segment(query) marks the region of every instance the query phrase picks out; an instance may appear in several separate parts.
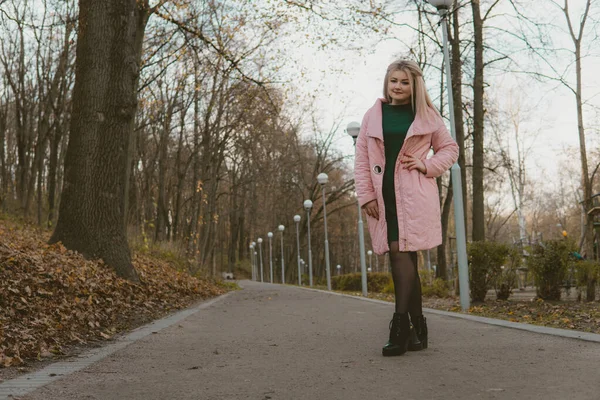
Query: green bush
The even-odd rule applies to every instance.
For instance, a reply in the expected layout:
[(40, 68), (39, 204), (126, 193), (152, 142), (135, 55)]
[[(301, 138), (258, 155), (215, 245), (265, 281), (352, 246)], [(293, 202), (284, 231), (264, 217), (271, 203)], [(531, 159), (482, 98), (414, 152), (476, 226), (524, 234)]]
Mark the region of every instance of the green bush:
[(387, 294), (395, 294), (395, 289), (393, 281), (393, 279), (389, 279), (389, 280), (388, 284), (384, 287), (382, 293)]
[[(352, 273), (332, 277), (332, 290), (349, 291), (362, 291), (361, 273)], [(391, 275), (387, 273), (367, 273), (367, 290), (370, 292), (382, 293), (390, 283), (391, 279)]]
[(367, 274), (367, 287), (369, 292), (382, 293), (392, 279), (391, 274), (383, 272), (373, 272)]
[(495, 291), (497, 300), (507, 300), (512, 293), (512, 291), (517, 285), (517, 269), (521, 266), (522, 258), (521, 251), (517, 248), (509, 248), (508, 255), (493, 281)]
[[(422, 295), (426, 297), (431, 297), (446, 298), (450, 296), (449, 287), (449, 283), (440, 278), (434, 278), (433, 271), (421, 270), (419, 272), (421, 283), (421, 287)], [(395, 294), (393, 279), (390, 278), (386, 286), (382, 289), (382, 293), (389, 294)]]
[(448, 282), (440, 278), (435, 278), (431, 285), (425, 284), (425, 281), (421, 280), (422, 291), (422, 295), (426, 297), (431, 297), (446, 298), (450, 296), (449, 287)]
[(488, 290), (492, 288), (502, 270), (501, 268), (507, 259), (511, 249), (506, 245), (501, 243), (486, 241), (473, 242), (468, 244), (468, 257), (470, 281), (470, 287), (471, 297), (473, 301), (484, 301)]
[(587, 301), (594, 301), (596, 296), (596, 286), (600, 278), (600, 264), (595, 261), (590, 261), (584, 260), (575, 262), (576, 274), (575, 273), (577, 285), (580, 292), (585, 291)]
[(575, 250), (573, 242), (565, 240), (550, 240), (542, 244), (533, 246), (527, 264), (534, 277), (538, 297), (545, 300), (560, 300), (561, 294), (561, 286), (567, 275), (570, 261), (570, 253)]

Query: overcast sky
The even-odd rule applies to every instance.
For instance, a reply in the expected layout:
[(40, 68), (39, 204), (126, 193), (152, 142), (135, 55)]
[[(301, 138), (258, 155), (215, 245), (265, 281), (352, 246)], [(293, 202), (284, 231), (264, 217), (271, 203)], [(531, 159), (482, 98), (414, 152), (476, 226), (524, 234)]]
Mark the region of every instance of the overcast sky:
[[(321, 123), (325, 130), (336, 124), (342, 123), (336, 138), (336, 146), (346, 154), (353, 154), (352, 140), (342, 131), (349, 121), (361, 121), (364, 113), (381, 94), (384, 73), (387, 66), (399, 54), (405, 53), (408, 49), (399, 42), (412, 42), (412, 32), (398, 29), (391, 37), (382, 38), (377, 42), (352, 43), (363, 51), (349, 51), (329, 46), (328, 51), (319, 51), (309, 43), (294, 47), (291, 56), (295, 58), (295, 69), (303, 72), (302, 78), (293, 83), (301, 93), (315, 95), (315, 104), (320, 111)], [(564, 146), (578, 146), (578, 139), (575, 100), (573, 94), (555, 83), (541, 84), (510, 72), (490, 71), (486, 77), (486, 95), (498, 102), (501, 108), (508, 107), (508, 100), (517, 94), (529, 109), (522, 121), (522, 130), (532, 134), (537, 132), (534, 150), (528, 162), (529, 173), (532, 178), (553, 176), (558, 172), (559, 160), (563, 155)], [(600, 69), (599, 55), (600, 45), (588, 25), (586, 40), (593, 52), (584, 61), (584, 98), (593, 106), (600, 107), (600, 80), (597, 73)], [(597, 144), (599, 114), (588, 107), (585, 118), (590, 145)], [(564, 17), (559, 10), (548, 7), (548, 19), (565, 28)], [(555, 45), (573, 48), (565, 32), (557, 30), (553, 39)], [(579, 20), (578, 12), (585, 0), (570, 0), (575, 22)], [(428, 87), (438, 87), (439, 81), (437, 76), (427, 78)], [(600, 5), (593, 5), (595, 18), (600, 16)], [(400, 15), (401, 21), (410, 23), (410, 16)], [(551, 184), (551, 180), (545, 179), (542, 184)], [(574, 82), (574, 69), (570, 68), (571, 74)], [(469, 14), (470, 8), (466, 7), (464, 13)], [(579, 163), (578, 159), (571, 162)]]

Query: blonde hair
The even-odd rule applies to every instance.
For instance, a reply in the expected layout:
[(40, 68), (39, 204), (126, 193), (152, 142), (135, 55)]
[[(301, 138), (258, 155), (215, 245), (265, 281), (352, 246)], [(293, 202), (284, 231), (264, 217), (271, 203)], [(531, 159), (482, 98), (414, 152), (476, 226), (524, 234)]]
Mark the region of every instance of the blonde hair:
[(416, 62), (409, 60), (400, 59), (395, 61), (388, 66), (384, 80), (383, 95), (389, 104), (392, 100), (388, 92), (388, 83), (390, 75), (396, 71), (402, 71), (406, 73), (411, 86), (411, 97), (412, 109), (416, 116), (427, 119), (429, 116), (432, 110), (437, 112), (426, 89), (422, 71)]

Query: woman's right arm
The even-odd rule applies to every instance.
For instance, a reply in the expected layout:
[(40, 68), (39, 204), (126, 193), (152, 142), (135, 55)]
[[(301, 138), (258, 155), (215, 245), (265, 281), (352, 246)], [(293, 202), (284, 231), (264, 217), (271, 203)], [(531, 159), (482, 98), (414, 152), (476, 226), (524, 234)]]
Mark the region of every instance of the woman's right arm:
[(370, 202), (377, 199), (373, 184), (371, 177), (370, 165), (368, 153), (367, 138), (366, 132), (368, 123), (368, 117), (366, 114), (362, 122), (360, 131), (356, 143), (355, 166), (355, 185), (359, 203), (361, 207)]

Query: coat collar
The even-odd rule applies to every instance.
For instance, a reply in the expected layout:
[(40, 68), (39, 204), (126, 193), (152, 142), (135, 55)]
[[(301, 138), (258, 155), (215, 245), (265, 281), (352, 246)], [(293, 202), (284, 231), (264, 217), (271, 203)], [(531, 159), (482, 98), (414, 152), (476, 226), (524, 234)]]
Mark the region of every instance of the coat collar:
[[(409, 128), (406, 138), (413, 136), (432, 133), (438, 129), (443, 122), (438, 112), (434, 109), (430, 109), (430, 113), (429, 118), (425, 118), (417, 116)], [(369, 114), (369, 120), (366, 132), (368, 136), (377, 138), (383, 141), (382, 110), (382, 104), (387, 102), (387, 100), (383, 98), (379, 98), (368, 112)]]

